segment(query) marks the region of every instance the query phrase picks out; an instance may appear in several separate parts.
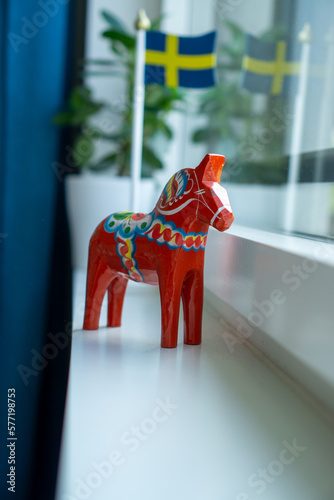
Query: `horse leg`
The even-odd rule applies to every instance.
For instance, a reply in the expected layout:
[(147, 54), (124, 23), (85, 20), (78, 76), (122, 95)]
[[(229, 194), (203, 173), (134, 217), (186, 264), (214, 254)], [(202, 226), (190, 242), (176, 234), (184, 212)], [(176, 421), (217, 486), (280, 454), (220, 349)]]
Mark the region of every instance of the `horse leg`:
[(201, 343), (202, 314), (203, 304), (203, 271), (193, 270), (187, 274), (183, 283), (182, 292), (183, 313), (184, 319), (184, 343), (193, 345)]
[(110, 284), (108, 288), (108, 318), (107, 327), (117, 327), (121, 326), (121, 322), (123, 303), (128, 281), (125, 277), (119, 275), (114, 278)]
[(179, 278), (180, 274), (172, 270), (169, 274), (159, 273), (159, 286), (161, 306), (161, 347), (168, 348), (173, 348), (177, 346), (178, 334), (178, 326), (180, 303), (181, 297), (182, 279)]
[(89, 254), (87, 274), (86, 301), (85, 310), (84, 324), (83, 328), (87, 330), (98, 330), (101, 307), (105, 293), (113, 277), (114, 273), (109, 267), (103, 256), (95, 245), (90, 245), (89, 250)]

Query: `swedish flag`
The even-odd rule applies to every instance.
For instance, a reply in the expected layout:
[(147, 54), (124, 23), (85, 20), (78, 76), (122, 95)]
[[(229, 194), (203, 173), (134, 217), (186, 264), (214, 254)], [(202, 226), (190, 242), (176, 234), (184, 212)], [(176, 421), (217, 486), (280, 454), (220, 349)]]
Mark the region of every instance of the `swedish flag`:
[(156, 83), (162, 85), (172, 87), (203, 88), (215, 85), (215, 79), (216, 55), (214, 51), (216, 32), (212, 32), (199, 37), (180, 37), (173, 35), (152, 31), (146, 32), (145, 83), (147, 84)]
[(290, 60), (287, 49), (287, 45), (285, 41), (280, 41), (276, 43), (272, 43), (264, 42), (250, 35), (246, 35), (246, 50), (243, 59), (242, 67), (243, 71), (241, 85), (252, 92), (256, 92), (277, 95), (285, 91), (288, 78), (300, 72), (300, 63), (295, 61)]

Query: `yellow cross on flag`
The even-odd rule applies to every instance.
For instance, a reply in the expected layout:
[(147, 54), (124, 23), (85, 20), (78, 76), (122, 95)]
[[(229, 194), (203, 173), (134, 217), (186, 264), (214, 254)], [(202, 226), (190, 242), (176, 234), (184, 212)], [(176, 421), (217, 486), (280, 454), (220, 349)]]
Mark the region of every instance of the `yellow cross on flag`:
[(300, 70), (300, 63), (295, 61), (288, 60), (287, 53), (287, 45), (285, 41), (280, 41), (276, 43), (270, 43), (261, 41), (250, 35), (246, 35), (246, 53), (244, 56), (242, 66), (243, 72), (241, 85), (251, 91), (276, 95), (281, 94), (284, 90), (286, 79), (287, 77), (299, 74)]

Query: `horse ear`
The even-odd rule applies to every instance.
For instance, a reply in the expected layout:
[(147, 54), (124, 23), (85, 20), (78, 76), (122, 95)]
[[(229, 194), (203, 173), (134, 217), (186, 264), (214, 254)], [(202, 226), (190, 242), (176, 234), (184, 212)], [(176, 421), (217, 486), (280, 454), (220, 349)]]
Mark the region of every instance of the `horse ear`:
[(195, 170), (200, 181), (220, 182), (220, 178), (225, 161), (225, 157), (221, 155), (207, 154)]

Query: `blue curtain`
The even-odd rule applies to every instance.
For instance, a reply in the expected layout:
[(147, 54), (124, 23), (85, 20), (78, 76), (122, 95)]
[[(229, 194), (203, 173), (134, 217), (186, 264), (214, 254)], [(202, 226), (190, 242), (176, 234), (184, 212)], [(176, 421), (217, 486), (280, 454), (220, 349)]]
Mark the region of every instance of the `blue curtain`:
[[(70, 25), (73, 6), (71, 0), (1, 0), (0, 74), (0, 159), (1, 163), (0, 182), (0, 365), (2, 386), (0, 406), (2, 436), (0, 497), (22, 499), (53, 498), (55, 488), (58, 458), (69, 362), (71, 326), (71, 284), (68, 239), (63, 197), (63, 182), (57, 178), (51, 164), (59, 160), (63, 146), (61, 132), (52, 123), (52, 116), (62, 108), (69, 83), (68, 69), (70, 65), (73, 31)], [(15, 435), (10, 436), (6, 426), (8, 407), (8, 389), (15, 389)], [(9, 490), (10, 471), (15, 481), (15, 496)], [(15, 452), (15, 469), (10, 469), (10, 454), (11, 450)], [(6, 447), (4, 443), (12, 443), (12, 448)]]

